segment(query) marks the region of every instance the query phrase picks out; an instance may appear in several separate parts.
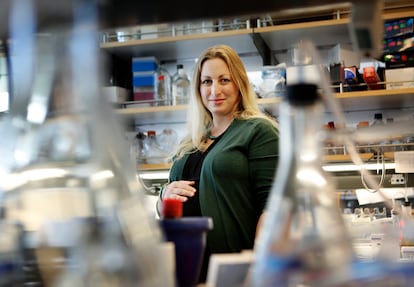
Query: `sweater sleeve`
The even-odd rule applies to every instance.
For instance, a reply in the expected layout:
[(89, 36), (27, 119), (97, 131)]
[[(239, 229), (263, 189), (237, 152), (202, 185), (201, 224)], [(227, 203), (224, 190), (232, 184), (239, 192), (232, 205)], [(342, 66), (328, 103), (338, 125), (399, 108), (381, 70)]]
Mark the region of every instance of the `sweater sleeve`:
[(279, 140), (277, 127), (275, 127), (265, 120), (262, 120), (255, 123), (254, 135), (251, 140), (249, 148), (249, 173), (250, 181), (252, 184), (252, 190), (254, 193), (256, 208), (260, 213), (264, 210), (268, 196), (272, 187), (276, 171), (278, 160), (278, 148)]

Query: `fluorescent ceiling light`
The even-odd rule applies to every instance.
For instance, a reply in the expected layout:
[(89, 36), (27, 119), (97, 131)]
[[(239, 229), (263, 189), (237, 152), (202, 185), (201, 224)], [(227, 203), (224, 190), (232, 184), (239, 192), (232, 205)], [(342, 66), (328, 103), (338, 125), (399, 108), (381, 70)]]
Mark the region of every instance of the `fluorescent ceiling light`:
[[(322, 167), (325, 171), (331, 172), (344, 171), (360, 171), (362, 166), (365, 170), (382, 170), (383, 168), (383, 164), (379, 163), (374, 163), (372, 164), (365, 164), (361, 166), (356, 165), (352, 164), (340, 164), (326, 165)], [(384, 165), (385, 169), (395, 169), (395, 163), (385, 163)]]
[(169, 172), (152, 172), (150, 173), (142, 173), (138, 175), (141, 179), (153, 180), (160, 179), (168, 179), (169, 175)]

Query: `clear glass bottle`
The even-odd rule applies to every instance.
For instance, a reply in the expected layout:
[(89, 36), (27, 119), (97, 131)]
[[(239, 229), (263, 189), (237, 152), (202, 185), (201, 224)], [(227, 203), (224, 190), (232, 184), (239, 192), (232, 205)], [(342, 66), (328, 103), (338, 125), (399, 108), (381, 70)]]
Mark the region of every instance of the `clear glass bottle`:
[(146, 157), (147, 157), (146, 153), (145, 142), (147, 137), (145, 133), (140, 131), (140, 132), (137, 133), (135, 138), (136, 156), (136, 163), (140, 164), (145, 163), (146, 163)]
[(348, 273), (353, 257), (353, 249), (345, 228), (341, 212), (334, 199), (335, 187), (322, 169), (322, 151), (323, 143), (321, 139), (323, 106), (317, 92), (317, 87), (313, 84), (288, 85), (287, 96), (280, 104), (280, 150), (279, 166), (284, 168), (278, 169), (268, 203), (266, 217), (255, 246), (255, 261), (253, 265), (251, 280), (251, 286), (257, 287), (326, 286), (333, 286), (347, 279)]
[(177, 64), (177, 70), (172, 79), (172, 104), (174, 105), (178, 105), (187, 104), (188, 102), (191, 90), (191, 87), (189, 78), (184, 69), (184, 66), (181, 64)]
[(159, 66), (155, 74), (155, 101), (154, 105), (160, 106), (163, 105), (171, 105), (171, 77), (168, 71), (163, 66)]

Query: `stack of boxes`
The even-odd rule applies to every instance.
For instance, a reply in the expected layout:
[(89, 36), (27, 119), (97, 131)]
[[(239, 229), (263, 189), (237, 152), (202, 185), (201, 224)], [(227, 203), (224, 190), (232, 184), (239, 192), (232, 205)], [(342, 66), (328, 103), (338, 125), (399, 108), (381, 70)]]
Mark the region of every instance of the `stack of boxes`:
[(385, 22), (384, 31), (385, 29), (384, 44), (384, 58), (386, 65), (385, 75), (387, 84), (387, 89), (394, 89), (409, 88), (414, 86), (414, 20), (413, 16), (408, 18), (402, 18)]
[(133, 85), (133, 101), (143, 101), (151, 103), (151, 101), (154, 101), (155, 89), (155, 75), (159, 64), (158, 60), (154, 57), (134, 57), (132, 60), (132, 71), (133, 77), (132, 81)]

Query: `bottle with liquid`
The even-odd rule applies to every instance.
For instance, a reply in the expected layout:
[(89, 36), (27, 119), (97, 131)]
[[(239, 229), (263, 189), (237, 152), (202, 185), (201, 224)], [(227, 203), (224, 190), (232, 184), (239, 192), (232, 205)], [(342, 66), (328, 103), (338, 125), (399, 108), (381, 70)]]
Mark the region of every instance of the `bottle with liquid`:
[[(313, 83), (299, 81), (295, 83), (288, 83), (286, 96), (280, 104), (279, 130), (280, 128), (279, 163), (280, 167), (277, 172), (268, 202), (266, 216), (257, 239), (255, 249), (255, 257), (251, 272), (250, 286), (254, 287), (329, 286), (337, 286), (349, 278), (351, 270), (351, 263), (354, 258), (352, 244), (348, 237), (347, 232), (341, 212), (335, 201), (335, 186), (324, 172), (322, 168), (322, 160), (323, 144), (322, 129), (323, 105), (317, 90), (317, 86)], [(299, 76), (304, 72), (299, 70)]]
[(160, 65), (156, 71), (155, 74), (155, 101), (154, 105), (160, 106), (163, 105), (171, 105), (171, 77), (168, 71), (164, 67)]
[(189, 78), (184, 69), (184, 67), (182, 64), (178, 64), (176, 73), (173, 75), (172, 82), (172, 104), (175, 105), (180, 105), (187, 104), (190, 96), (191, 88), (190, 82)]

